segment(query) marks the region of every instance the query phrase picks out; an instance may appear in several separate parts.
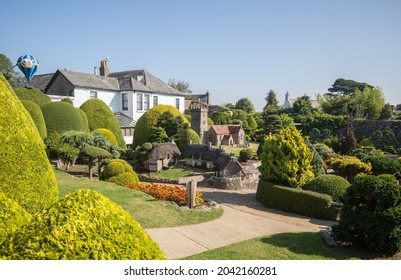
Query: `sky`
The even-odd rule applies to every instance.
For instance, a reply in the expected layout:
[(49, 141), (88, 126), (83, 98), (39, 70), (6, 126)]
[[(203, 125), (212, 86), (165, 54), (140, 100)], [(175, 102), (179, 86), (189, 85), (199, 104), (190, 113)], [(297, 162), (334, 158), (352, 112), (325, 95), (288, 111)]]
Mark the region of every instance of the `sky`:
[(337, 78), (349, 79), (380, 87), (388, 103), (401, 104), (401, 1), (395, 0), (251, 0), (245, 1), (229, 0), (146, 0), (122, 0), (106, 1), (100, 0), (38, 1), (15, 0), (2, 3), (0, 13), (0, 53), (5, 54), (14, 64), (22, 54), (32, 54), (41, 62), (37, 74), (50, 73), (62, 68), (91, 74), (104, 58), (108, 58), (111, 72), (139, 69), (145, 69), (166, 82), (172, 79), (189, 83), (192, 91), (198, 95), (210, 91), (212, 103), (218, 105), (237, 102), (241, 98), (249, 98), (259, 112), (266, 103), (265, 98), (269, 90), (274, 90), (281, 105), (287, 90), (293, 99), (306, 94), (314, 98), (319, 93), (325, 93)]

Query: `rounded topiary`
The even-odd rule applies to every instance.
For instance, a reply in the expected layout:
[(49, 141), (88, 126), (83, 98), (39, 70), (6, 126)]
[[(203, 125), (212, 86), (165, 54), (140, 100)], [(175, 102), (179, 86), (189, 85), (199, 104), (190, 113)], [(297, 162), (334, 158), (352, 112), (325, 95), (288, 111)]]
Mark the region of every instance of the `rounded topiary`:
[(17, 229), (24, 224), (30, 221), (31, 215), (27, 212), (15, 201), (7, 197), (6, 197), (4, 193), (0, 192), (0, 244), (11, 234)]
[(371, 172), (376, 175), (381, 174), (393, 174), (401, 171), (401, 164), (394, 160), (381, 155), (382, 156), (370, 156), (366, 158), (367, 163), (369, 161), (372, 166)]
[(6, 85), (0, 81), (0, 170), (0, 192), (3, 192), (9, 198), (13, 199), (27, 211), (33, 213), (48, 207), (58, 200), (58, 188), (55, 176), (47, 157), (44, 144), (28, 113), (15, 95), (11, 93)]
[(239, 154), (239, 157), (240, 161), (245, 161), (249, 160), (253, 158), (253, 150), (249, 148), (245, 148), (247, 149), (242, 149)]
[(189, 128), (190, 129), (188, 129), (182, 133), (180, 139), (178, 139), (177, 144), (178, 147), (181, 152), (184, 152), (189, 143), (196, 144), (201, 144), (201, 141), (199, 136), (194, 130)]
[(89, 126), (88, 119), (85, 113), (82, 109), (78, 108), (75, 108), (79, 113), (84, 123), (86, 130), (89, 131)]
[(388, 182), (394, 182), (396, 180), (396, 176), (392, 174), (382, 174), (378, 175), (378, 177)]
[(117, 140), (119, 147), (126, 149), (127, 147), (117, 120), (115, 116), (109, 107), (102, 100), (94, 98), (95, 99), (90, 99), (83, 103), (80, 108), (84, 111), (88, 119), (89, 125), (90, 130), (94, 130), (100, 128), (104, 128), (108, 129), (113, 133)]
[(368, 138), (365, 138), (361, 140), (359, 144), (361, 146), (365, 146), (374, 147), (374, 145), (372, 141)]
[(101, 194), (91, 190), (81, 189), (66, 196), (51, 207), (34, 216), (31, 222), (21, 227), (12, 237), (6, 241), (0, 253), (4, 258), (18, 260), (23, 259), (68, 260), (143, 260), (166, 259), (160, 248), (131, 216), (119, 206)]
[(64, 132), (71, 130), (82, 131), (86, 131), (85, 125), (83, 120), (80, 114), (74, 107), (69, 104), (65, 102), (52, 102), (41, 107), (45, 121), (47, 130), (47, 134), (49, 135), (56, 131), (61, 134)]
[(31, 101), (27, 100), (21, 100), (21, 102), (29, 113), (32, 119), (35, 124), (40, 136), (41, 136), (42, 140), (46, 139), (47, 135), (47, 132), (43, 114), (39, 106), (35, 103)]
[(41, 107), (52, 102), (50, 97), (48, 96), (40, 90), (36, 88), (32, 87), (34, 88), (19, 88), (15, 89), (15, 93), (21, 101), (22, 100), (27, 100), (31, 101), (35, 103), (40, 107)]
[(73, 101), (69, 98), (67, 97), (60, 100), (63, 102), (65, 102), (70, 104), (73, 105)]
[(127, 185), (134, 185), (139, 184), (139, 179), (136, 173), (134, 172), (124, 172), (108, 179), (107, 181), (110, 182), (120, 185), (124, 186)]
[(117, 146), (118, 146), (118, 142), (116, 138), (112, 132), (108, 129), (102, 128), (97, 128), (96, 131), (100, 132), (108, 141)]
[(149, 139), (151, 130), (157, 123), (159, 118), (162, 114), (166, 112), (170, 112), (174, 117), (181, 116), (184, 122), (189, 124), (188, 120), (183, 116), (179, 110), (174, 107), (170, 105), (157, 105), (147, 111), (138, 119), (134, 132), (133, 149), (141, 145)]
[(340, 176), (334, 175), (322, 175), (315, 178), (307, 184), (303, 186), (303, 189), (329, 195), (333, 198), (333, 201), (340, 201), (343, 196), (350, 185), (350, 183), (344, 178)]
[(125, 169), (124, 164), (123, 164), (119, 162), (110, 162), (103, 170), (101, 178), (104, 180), (108, 180), (108, 179), (124, 172), (125, 172)]

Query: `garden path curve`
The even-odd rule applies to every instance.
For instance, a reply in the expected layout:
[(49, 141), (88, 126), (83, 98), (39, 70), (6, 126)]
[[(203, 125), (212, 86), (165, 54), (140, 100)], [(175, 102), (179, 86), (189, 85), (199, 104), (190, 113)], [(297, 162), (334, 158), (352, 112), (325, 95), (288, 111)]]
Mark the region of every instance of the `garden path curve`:
[(256, 195), (255, 190), (223, 190), (201, 187), (197, 190), (202, 193), (204, 198), (208, 198), (217, 202), (224, 211), (223, 215), (218, 219), (199, 224), (177, 227), (150, 229), (146, 230), (150, 235), (159, 245), (168, 259), (179, 259), (213, 249), (260, 236), (288, 232), (317, 232), (322, 229), (327, 229), (336, 222), (330, 221), (322, 220), (291, 214), (284, 212), (267, 208), (255, 200)]

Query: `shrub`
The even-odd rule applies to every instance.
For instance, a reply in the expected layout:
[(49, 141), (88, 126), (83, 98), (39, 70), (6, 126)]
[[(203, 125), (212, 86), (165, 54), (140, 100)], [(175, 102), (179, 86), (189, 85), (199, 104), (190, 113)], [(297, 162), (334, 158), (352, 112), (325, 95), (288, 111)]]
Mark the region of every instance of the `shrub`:
[(370, 163), (365, 163), (360, 160), (354, 156), (339, 156), (341, 157), (331, 158), (328, 161), (329, 166), (334, 169), (337, 174), (345, 178), (350, 182), (355, 178), (355, 176), (361, 173), (368, 173), (371, 169), (372, 168)]
[(89, 190), (81, 189), (66, 196), (50, 208), (33, 217), (32, 222), (23, 226), (15, 233), (13, 237), (6, 241), (2, 255), (14, 260), (25, 259), (66, 260), (140, 260), (165, 259), (163, 252), (135, 220), (122, 208), (99, 193)]
[(271, 134), (266, 136), (261, 157), (262, 164), (261, 165), (260, 170), (263, 176), (270, 181), (280, 183), (294, 187), (300, 187), (314, 178), (314, 175), (311, 163), (313, 158), (313, 153), (304, 142), (300, 132), (293, 126), (290, 126), (283, 129), (277, 134)]
[(89, 131), (89, 124), (88, 119), (85, 113), (82, 109), (78, 108), (75, 108), (79, 113), (84, 123), (86, 130), (87, 131)]
[(47, 131), (47, 135), (49, 135), (56, 131), (61, 134), (64, 132), (71, 130), (82, 131), (86, 131), (85, 125), (78, 111), (73, 107), (69, 104), (65, 102), (55, 102), (47, 104), (41, 107), (43, 115), (45, 120)]
[(125, 186), (131, 184), (139, 184), (139, 179), (136, 173), (134, 172), (125, 172), (121, 173), (108, 179), (107, 181), (110, 182), (123, 186)]
[(101, 164), (102, 160), (107, 159), (112, 157), (112, 155), (106, 150), (102, 148), (94, 146), (87, 146), (81, 150), (81, 154), (86, 161), (87, 161), (89, 173), (89, 178), (92, 179), (93, 173), (92, 174), (92, 169), (95, 164), (95, 160), (97, 160), (99, 169), (98, 168), (99, 175), (100, 177), (101, 168)]
[(107, 180), (112, 177), (117, 176), (117, 175), (122, 173), (125, 172), (124, 164), (119, 162), (111, 161), (104, 169), (102, 173), (102, 177), (100, 177), (104, 180)]
[(377, 150), (372, 146), (362, 146), (354, 150), (350, 153), (351, 156), (355, 156), (359, 159), (364, 162), (368, 162), (367, 161), (366, 159), (371, 156), (383, 156), (383, 152), (379, 150)]
[(185, 123), (189, 124), (188, 120), (181, 114), (181, 112), (174, 107), (170, 105), (157, 105), (152, 108), (144, 113), (138, 120), (134, 132), (134, 140), (132, 145), (134, 149), (138, 146), (142, 145), (143, 143), (148, 141), (150, 134), (151, 129), (157, 124), (159, 118), (162, 114), (166, 112), (170, 112), (174, 117), (180, 116)]
[(117, 140), (119, 147), (126, 149), (127, 147), (117, 120), (115, 116), (109, 107), (101, 100), (96, 98), (94, 99), (90, 99), (83, 103), (80, 108), (84, 111), (88, 119), (89, 126), (90, 130), (94, 130), (100, 128), (104, 128), (108, 129), (113, 133)]
[(35, 103), (40, 107), (41, 107), (52, 102), (50, 97), (48, 96), (40, 90), (36, 88), (17, 88), (16, 90), (15, 88), (15, 93), (20, 100), (27, 100), (31, 101)]
[(47, 132), (43, 114), (39, 106), (35, 103), (31, 101), (27, 100), (21, 100), (21, 102), (30, 115), (37, 129), (42, 140), (44, 140), (47, 136)]
[(15, 201), (7, 197), (6, 197), (4, 193), (0, 192), (0, 244), (7, 239), (9, 235), (13, 233), (21, 226), (26, 223), (30, 221), (31, 215), (27, 212)]
[(239, 154), (239, 157), (240, 161), (244, 161), (244, 162), (253, 158), (253, 150), (249, 148), (245, 148), (247, 149), (242, 149)]
[(180, 139), (178, 139), (177, 144), (178, 147), (181, 152), (184, 152), (187, 146), (191, 141), (193, 145), (194, 144), (201, 144), (201, 140), (198, 134), (192, 129), (188, 129), (182, 131)]
[(326, 174), (326, 165), (323, 159), (320, 155), (315, 148), (313, 144), (312, 145), (309, 141), (305, 141), (305, 143), (308, 147), (313, 153), (313, 156), (311, 164), (312, 166), (313, 172), (316, 178), (317, 175), (318, 176)]
[(331, 148), (325, 144), (321, 143), (317, 143), (312, 146), (315, 148), (315, 149), (324, 160), (326, 160), (334, 156), (335, 154)]
[(368, 138), (365, 138), (361, 140), (359, 144), (360, 146), (367, 147), (374, 147), (374, 145), (372, 141)]
[(2, 192), (8, 197), (14, 200), (28, 212), (33, 213), (48, 207), (58, 200), (58, 191), (57, 182), (46, 154), (44, 144), (39, 134), (28, 113), (14, 94), (10, 92), (7, 85), (0, 81), (0, 170), (0, 192)]
[(322, 175), (315, 178), (304, 186), (303, 185), (303, 189), (320, 193), (330, 195), (333, 199), (333, 201), (340, 201), (343, 196), (350, 185), (350, 184), (347, 180), (340, 176), (334, 175)]
[(61, 102), (65, 102), (71, 105), (73, 105), (73, 101), (69, 98), (68, 97), (61, 99)]
[(320, 219), (324, 219), (335, 220), (336, 216), (334, 208), (332, 206), (332, 198), (328, 195), (318, 193), (304, 190), (275, 185), (264, 180), (260, 180), (257, 188), (256, 199), (267, 207), (288, 212), (307, 216)]
[(387, 182), (376, 176), (370, 175), (366, 176), (357, 176), (344, 196), (344, 205), (341, 212), (341, 219), (337, 227), (333, 226), (333, 230), (337, 237), (342, 241), (351, 242), (354, 246), (378, 252), (387, 255), (392, 255), (401, 249), (401, 186)]
[(397, 172), (401, 171), (401, 164), (400, 164), (396, 161), (381, 155), (382, 156), (370, 156), (366, 158), (366, 161), (371, 163), (372, 167), (372, 173), (376, 175), (381, 174), (393, 174)]
[(62, 159), (64, 162), (65, 166), (65, 170), (68, 170), (69, 166), (72, 165), (73, 161), (77, 158), (80, 152), (80, 150), (68, 144), (63, 144), (58, 148), (57, 152), (58, 158)]
[(393, 174), (381, 174), (377, 176), (385, 181), (389, 182), (393, 182), (397, 179), (396, 178)]
[(108, 129), (103, 128), (99, 128), (95, 130), (99, 132), (103, 135), (104, 135), (107, 140), (113, 144), (117, 146), (118, 146), (118, 143), (116, 138), (112, 132)]

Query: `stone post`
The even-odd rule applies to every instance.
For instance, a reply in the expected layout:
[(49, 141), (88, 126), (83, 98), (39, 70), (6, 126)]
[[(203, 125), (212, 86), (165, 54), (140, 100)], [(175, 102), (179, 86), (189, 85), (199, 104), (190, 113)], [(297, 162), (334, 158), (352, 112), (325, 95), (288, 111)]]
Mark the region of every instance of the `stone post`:
[(196, 206), (196, 199), (195, 201), (196, 195), (197, 183), (201, 181), (205, 178), (201, 175), (197, 175), (199, 176), (180, 177), (178, 181), (179, 184), (184, 184), (186, 185), (187, 195), (187, 206), (192, 209)]

